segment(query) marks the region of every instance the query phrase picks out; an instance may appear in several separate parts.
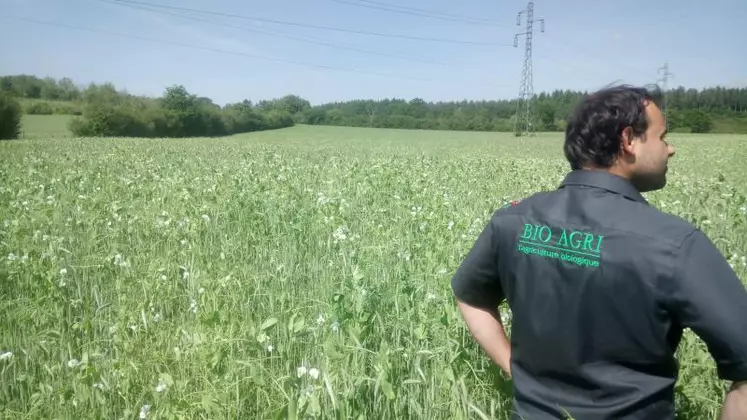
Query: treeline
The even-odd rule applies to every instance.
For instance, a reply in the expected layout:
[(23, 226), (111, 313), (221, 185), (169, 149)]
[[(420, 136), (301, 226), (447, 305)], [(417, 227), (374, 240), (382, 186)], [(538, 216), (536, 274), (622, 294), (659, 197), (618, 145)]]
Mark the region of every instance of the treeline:
[(293, 115), (296, 111), (298, 98), (290, 96), (270, 101), (262, 101), (255, 105), (247, 100), (222, 107), (216, 104), (210, 99), (189, 93), (184, 86), (176, 85), (166, 88), (162, 97), (154, 98), (132, 95), (116, 89), (113, 84), (92, 84), (84, 88), (77, 87), (68, 79), (55, 80), (50, 78), (44, 79), (24, 75), (20, 76), (8, 76), (0, 78), (0, 90), (6, 97), (25, 98), (25, 113), (38, 114), (67, 113), (78, 116), (71, 120), (69, 128), (75, 136), (174, 137), (221, 136), (239, 133), (282, 128), (294, 125)]
[[(471, 101), (429, 103), (417, 98), (409, 101), (399, 99), (373, 100), (358, 100), (326, 104), (311, 108), (304, 113), (304, 123), (311, 124), (391, 128), (480, 131), (513, 131), (517, 109), (517, 100)], [(747, 133), (747, 88), (738, 89), (717, 87), (699, 90), (680, 87), (666, 92), (666, 107), (671, 131), (711, 132), (716, 121), (729, 121), (726, 131)], [(557, 90), (550, 93), (540, 93), (535, 99), (534, 127), (538, 131), (562, 131), (569, 116), (580, 99), (589, 93), (569, 90)]]
[[(34, 114), (70, 114), (79, 116), (70, 125), (75, 135), (167, 137), (212, 136), (285, 127), (295, 124), (330, 125), (387, 128), (513, 132), (517, 108), (517, 100), (429, 102), (419, 99), (356, 100), (312, 106), (307, 100), (291, 95), (278, 99), (255, 103), (245, 101), (220, 107), (207, 98), (192, 95), (182, 86), (169, 86), (161, 98), (147, 98), (119, 92), (110, 84), (77, 87), (68, 77), (58, 80), (25, 75), (0, 77), (0, 90), (16, 98), (23, 98), (23, 112)], [(747, 88), (708, 88), (700, 90), (679, 87), (666, 91), (666, 107), (670, 130), (701, 133), (714, 132), (747, 133)], [(587, 92), (564, 90), (536, 94), (533, 126), (538, 131), (563, 131), (566, 121), (576, 104)]]

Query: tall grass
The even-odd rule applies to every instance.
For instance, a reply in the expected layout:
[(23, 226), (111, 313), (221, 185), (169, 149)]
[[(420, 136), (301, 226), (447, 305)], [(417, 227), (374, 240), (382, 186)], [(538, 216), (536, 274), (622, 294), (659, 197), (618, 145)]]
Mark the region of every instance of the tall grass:
[[(3, 418), (342, 418), (508, 419), (511, 406), (511, 385), (472, 341), (452, 301), (448, 281), (495, 208), (509, 200), (558, 186), (566, 171), (557, 134), (522, 143), (508, 134), (415, 132), (315, 127), (296, 128), (221, 139), (157, 140), (125, 139), (22, 141), (0, 144), (0, 413)], [(746, 137), (682, 137), (666, 190), (648, 195), (653, 204), (701, 225), (745, 279), (747, 174), (740, 170)], [(682, 373), (677, 390), (678, 411), (683, 419), (715, 419), (725, 391), (703, 344), (688, 333), (679, 352)], [(711, 163), (701, 161), (706, 146)]]

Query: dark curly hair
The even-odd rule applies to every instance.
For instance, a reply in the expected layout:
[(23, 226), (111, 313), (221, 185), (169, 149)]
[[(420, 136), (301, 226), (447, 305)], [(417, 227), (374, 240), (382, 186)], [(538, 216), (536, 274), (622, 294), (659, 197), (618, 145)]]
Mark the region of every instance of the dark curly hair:
[(645, 102), (649, 101), (661, 106), (662, 93), (657, 85), (648, 85), (644, 87), (634, 87), (627, 85), (619, 85), (602, 89), (583, 98), (569, 118), (565, 132), (564, 153), (573, 170), (580, 169), (589, 164), (608, 169), (619, 155), (622, 131), (627, 127), (631, 127), (635, 136), (644, 133), (648, 127), (645, 111)]

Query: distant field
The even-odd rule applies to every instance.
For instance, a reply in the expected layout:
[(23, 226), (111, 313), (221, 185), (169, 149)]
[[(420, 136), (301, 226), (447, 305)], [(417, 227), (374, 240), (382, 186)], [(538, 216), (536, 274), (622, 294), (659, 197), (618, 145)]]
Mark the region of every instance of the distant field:
[[(43, 131), (28, 118), (30, 139), (0, 144), (0, 418), (134, 418), (149, 410), (148, 418), (287, 418), (312, 414), (318, 418), (391, 419), (509, 419), (510, 387), (470, 338), (451, 298), (449, 279), (496, 207), (536, 191), (555, 188), (568, 170), (561, 151), (562, 134), (546, 134), (521, 142), (509, 134), (436, 132), (299, 126), (289, 129), (216, 139), (174, 139), (170, 140), (45, 138), (41, 132), (60, 128), (51, 122)], [(695, 222), (713, 239), (744, 281), (747, 277), (747, 170), (747, 135), (672, 135), (678, 152), (672, 162), (667, 190), (647, 195), (653, 204)], [(680, 348), (681, 376), (676, 395), (681, 419), (716, 419), (724, 388), (701, 341), (688, 332)]]
[(72, 135), (68, 128), (69, 121), (75, 117), (68, 115), (29, 115), (27, 114), (22, 116), (22, 128), (21, 139), (45, 139), (71, 137)]

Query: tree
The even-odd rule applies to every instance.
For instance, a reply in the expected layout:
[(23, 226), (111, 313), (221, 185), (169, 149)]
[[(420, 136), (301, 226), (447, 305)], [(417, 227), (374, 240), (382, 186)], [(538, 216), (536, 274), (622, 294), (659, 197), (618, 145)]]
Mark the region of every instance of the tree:
[(21, 125), (22, 109), (20, 103), (6, 92), (0, 92), (0, 140), (18, 139), (21, 129)]
[(689, 110), (687, 117), (688, 122), (692, 133), (706, 133), (710, 132), (713, 126), (713, 122), (710, 116), (701, 110)]

